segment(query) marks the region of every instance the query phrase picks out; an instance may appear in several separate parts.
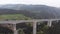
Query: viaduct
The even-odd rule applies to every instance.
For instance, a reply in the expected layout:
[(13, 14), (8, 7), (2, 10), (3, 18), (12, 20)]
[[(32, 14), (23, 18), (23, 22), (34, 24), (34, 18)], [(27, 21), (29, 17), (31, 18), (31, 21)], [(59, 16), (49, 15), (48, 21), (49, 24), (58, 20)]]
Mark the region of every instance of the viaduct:
[(52, 23), (52, 21), (57, 21), (58, 23), (58, 20), (60, 20), (60, 19), (33, 19), (34, 20), (12, 20), (4, 21), (0, 21), (0, 26), (7, 27), (13, 31), (14, 31), (14, 34), (18, 34), (19, 29), (16, 29), (16, 24), (26, 22), (24, 23), (28, 22), (29, 24), (29, 22), (33, 23), (33, 34), (36, 34), (36, 29), (37, 25), (36, 27), (37, 23), (38, 22), (43, 21), (47, 21), (47, 23), (48, 21), (47, 26), (51, 27)]

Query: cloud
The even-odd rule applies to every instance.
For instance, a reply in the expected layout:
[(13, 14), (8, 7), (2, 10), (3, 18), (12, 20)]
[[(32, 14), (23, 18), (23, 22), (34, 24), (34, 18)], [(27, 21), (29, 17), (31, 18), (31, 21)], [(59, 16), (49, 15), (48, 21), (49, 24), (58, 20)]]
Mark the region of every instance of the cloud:
[(60, 0), (0, 0), (0, 4), (40, 4), (47, 5), (51, 6), (60, 7)]

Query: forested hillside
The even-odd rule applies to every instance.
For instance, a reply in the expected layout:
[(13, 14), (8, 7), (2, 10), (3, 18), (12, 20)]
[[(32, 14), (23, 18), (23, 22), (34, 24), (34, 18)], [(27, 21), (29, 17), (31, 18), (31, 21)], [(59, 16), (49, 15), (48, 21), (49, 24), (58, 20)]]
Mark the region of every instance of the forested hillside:
[[(8, 5), (0, 5), (0, 20), (56, 19), (56, 18), (60, 18), (60, 8), (56, 8), (56, 7), (50, 7), (50, 6), (46, 6), (46, 5), (24, 5), (24, 4), (14, 4), (12, 5), (12, 4), (8, 4)], [(60, 28), (60, 21), (57, 22), (57, 21), (53, 23), (51, 27), (47, 27), (47, 24), (46, 24), (47, 22), (46, 23), (44, 22), (44, 23), (40, 23), (41, 22), (37, 23), (37, 34), (57, 34), (57, 33), (60, 34), (60, 29), (59, 28)], [(27, 24), (27, 23), (21, 23), (16, 25), (18, 25), (18, 28), (21, 28), (23, 30), (22, 32), (24, 32), (24, 34), (31, 34), (32, 33), (32, 29), (33, 27), (31, 26), (31, 24)], [(0, 30), (3, 29), (1, 28)], [(19, 33), (21, 33), (21, 31)], [(40, 23), (40, 24), (39, 23)], [(22, 28), (21, 27), (22, 27)]]
[(60, 18), (60, 13), (59, 12), (55, 12), (51, 11), (53, 12), (43, 11), (36, 11), (38, 12), (34, 11), (22, 10), (18, 10), (6, 9), (0, 9), (0, 15), (5, 14), (22, 14), (27, 17), (29, 17), (33, 19), (47, 19), (54, 18), (52, 19), (56, 18)]

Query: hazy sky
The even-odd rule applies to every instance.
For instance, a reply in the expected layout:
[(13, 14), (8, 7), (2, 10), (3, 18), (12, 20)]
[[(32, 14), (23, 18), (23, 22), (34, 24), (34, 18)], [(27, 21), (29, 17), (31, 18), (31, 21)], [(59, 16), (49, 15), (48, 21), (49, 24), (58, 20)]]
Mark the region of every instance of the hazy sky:
[(51, 6), (60, 7), (60, 0), (0, 0), (0, 4), (40, 4), (47, 5)]

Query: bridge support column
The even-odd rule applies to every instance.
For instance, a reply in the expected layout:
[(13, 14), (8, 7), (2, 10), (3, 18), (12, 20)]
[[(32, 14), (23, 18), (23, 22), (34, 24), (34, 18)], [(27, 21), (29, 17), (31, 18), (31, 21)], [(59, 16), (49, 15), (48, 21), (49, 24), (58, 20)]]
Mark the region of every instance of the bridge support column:
[(16, 24), (13, 24), (14, 30), (14, 34), (18, 34), (18, 31), (16, 29)]
[(36, 34), (36, 30), (37, 22), (33, 22), (33, 34)]
[(57, 20), (57, 24), (59, 21), (60, 20)]
[(48, 21), (47, 26), (51, 27), (52, 25), (52, 21)]

